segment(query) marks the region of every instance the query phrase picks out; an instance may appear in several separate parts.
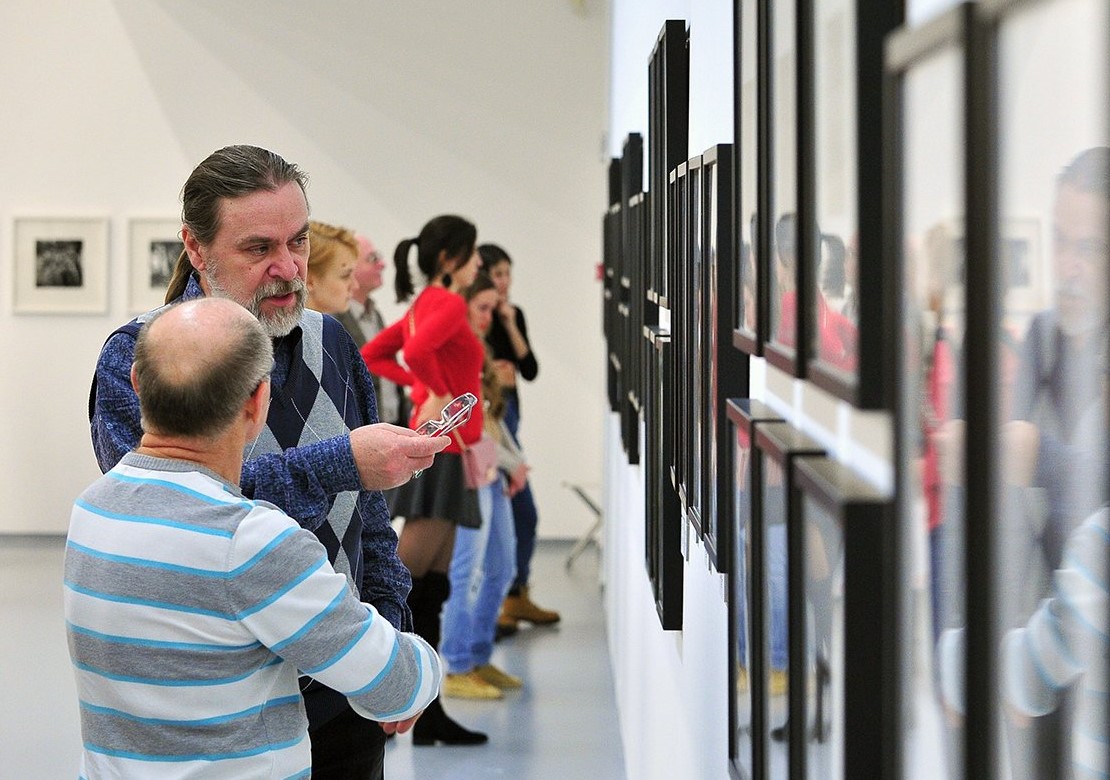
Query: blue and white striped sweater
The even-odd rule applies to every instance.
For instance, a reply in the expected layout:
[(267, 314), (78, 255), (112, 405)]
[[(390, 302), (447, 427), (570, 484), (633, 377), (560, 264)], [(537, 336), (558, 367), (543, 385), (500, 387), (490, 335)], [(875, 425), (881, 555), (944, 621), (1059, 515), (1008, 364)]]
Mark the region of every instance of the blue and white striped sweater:
[(291, 777), (307, 771), (310, 759), (306, 718), (298, 687), (298, 668), (351, 698), (352, 707), (377, 720), (402, 720), (422, 710), (438, 694), (441, 672), (436, 653), (416, 636), (400, 633), (352, 594), (346, 578), (333, 570), (319, 541), (272, 505), (245, 499), (239, 491), (197, 465), (130, 454), (82, 495), (74, 505), (66, 553), (64, 601), (70, 650), (77, 674), (84, 744), (84, 776), (192, 777), (211, 776)]

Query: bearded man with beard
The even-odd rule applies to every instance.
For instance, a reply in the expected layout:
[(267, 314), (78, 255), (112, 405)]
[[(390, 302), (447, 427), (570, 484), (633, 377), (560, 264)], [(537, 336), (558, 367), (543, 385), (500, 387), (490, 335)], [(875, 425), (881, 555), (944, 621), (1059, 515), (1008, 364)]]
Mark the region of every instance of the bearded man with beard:
[[(231, 299), (251, 312), (273, 340), (272, 396), (264, 430), (246, 449), (240, 487), (246, 498), (274, 503), (320, 539), (335, 570), (347, 576), (350, 589), (399, 629), (412, 630), (406, 600), (412, 580), (396, 553), (397, 542), (381, 490), (398, 486), (429, 465), (449, 440), (419, 436), (408, 429), (379, 422), (370, 375), (350, 336), (336, 320), (305, 308), (309, 231), (305, 173), (272, 152), (252, 146), (228, 146), (213, 153), (195, 168), (182, 190), (182, 238), (185, 246), (167, 290), (167, 303), (209, 296)], [(308, 716), (314, 778), (383, 778), (385, 731), (352, 711), (345, 696), (305, 677), (300, 682)], [(142, 434), (139, 402), (129, 380), (136, 338), (150, 312), (117, 329), (106, 341), (98, 360), (89, 402), (93, 446), (101, 469), (106, 472), (138, 445)], [(385, 726), (390, 732), (407, 730), (414, 720)]]

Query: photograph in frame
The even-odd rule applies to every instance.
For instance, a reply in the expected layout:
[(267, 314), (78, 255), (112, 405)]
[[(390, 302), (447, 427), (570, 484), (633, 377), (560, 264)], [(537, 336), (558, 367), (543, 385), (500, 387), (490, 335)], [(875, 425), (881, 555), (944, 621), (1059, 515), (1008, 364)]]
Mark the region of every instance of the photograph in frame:
[(762, 355), (763, 330), (761, 312), (762, 259), (757, 239), (759, 182), (758, 177), (760, 75), (758, 54), (760, 12), (757, 0), (736, 0), (736, 27), (735, 78), (737, 84), (735, 102), (735, 129), (737, 152), (734, 157), (736, 188), (734, 227), (735, 235), (736, 312), (733, 335), (734, 346), (750, 355)]
[[(1035, 777), (1106, 777), (1110, 771), (1110, 723), (1107, 719), (1107, 640), (1110, 612), (1106, 594), (1110, 564), (1108, 413), (1110, 402), (1110, 289), (1110, 86), (1108, 54), (1110, 10), (1104, 0), (1044, 0), (994, 4), (991, 30), (997, 56), (992, 80), (998, 99), (993, 191), (997, 193), (991, 225), (994, 264), (989, 294), (1000, 326), (988, 384), (998, 416), (992, 435), (992, 492), (997, 498), (987, 526), (993, 530), (994, 594), (990, 602), (997, 628), (984, 649), (996, 659), (994, 721), (1000, 724), (998, 766), (1021, 764)], [(1029, 67), (1042, 62), (1068, 62), (1066, 67), (1047, 69)], [(1047, 237), (1037, 253), (1038, 235)], [(968, 475), (969, 490), (979, 487)], [(1044, 116), (1063, 120), (1045, 124)]]
[(107, 311), (108, 245), (108, 220), (101, 218), (17, 218), (14, 223), (13, 307), (16, 314), (97, 314)]
[(798, 287), (799, 271), (799, 199), (798, 152), (799, 130), (798, 94), (799, 82), (798, 3), (794, 0), (775, 3), (770, 13), (770, 45), (771, 61), (767, 78), (772, 145), (766, 152), (771, 161), (768, 179), (768, 256), (765, 262), (770, 294), (768, 334), (763, 353), (774, 366), (798, 378), (803, 374), (799, 358), (799, 324), (803, 315), (798, 313), (803, 300)]
[(167, 286), (177, 262), (184, 248), (180, 235), (181, 223), (179, 219), (144, 219), (131, 219), (129, 226), (129, 280), (129, 308), (132, 313), (146, 312), (163, 304)]
[(888, 251), (895, 261), (896, 313), (898, 324), (895, 395), (897, 558), (916, 562), (911, 571), (899, 566), (898, 603), (910, 641), (902, 643), (903, 695), (920, 716), (900, 723), (903, 761), (908, 761), (915, 745), (929, 745), (913, 759), (922, 776), (949, 780), (965, 776), (960, 746), (966, 735), (964, 724), (945, 717), (943, 702), (964, 698), (963, 670), (945, 637), (966, 623), (968, 592), (965, 558), (967, 493), (963, 477), (967, 450), (962, 435), (967, 417), (964, 359), (969, 346), (965, 242), (952, 239), (964, 235), (969, 204), (965, 160), (968, 143), (966, 115), (967, 47), (970, 7), (965, 4), (919, 27), (897, 31), (887, 42), (887, 116), (884, 125), (894, 155), (888, 160)]
[(730, 530), (728, 535), (727, 566), (729, 578), (728, 612), (729, 660), (729, 775), (736, 780), (748, 780), (759, 775), (756, 768), (765, 766), (764, 744), (752, 736), (765, 733), (767, 682), (756, 670), (764, 669), (766, 641), (764, 602), (760, 595), (767, 590), (766, 560), (764, 556), (764, 525), (756, 520), (762, 518), (762, 455), (753, 443), (757, 424), (783, 421), (779, 415), (760, 401), (746, 398), (731, 398), (725, 403), (730, 435), (727, 445), (731, 450), (728, 464), (732, 485), (727, 496)]

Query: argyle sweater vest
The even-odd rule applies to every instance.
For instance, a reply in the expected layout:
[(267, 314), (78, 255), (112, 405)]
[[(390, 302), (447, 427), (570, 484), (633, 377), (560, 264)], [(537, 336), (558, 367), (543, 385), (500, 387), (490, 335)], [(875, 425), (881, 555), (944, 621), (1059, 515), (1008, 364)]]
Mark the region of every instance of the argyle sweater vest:
[[(350, 389), (346, 366), (333, 359), (327, 345), (337, 345), (339, 337), (347, 335), (339, 322), (305, 308), (299, 324), (301, 336), (294, 346), (288, 374), (281, 385), (274, 384), (271, 389), (271, 401), (266, 427), (254, 444), (246, 448), (245, 459), (269, 453), (279, 453), (288, 448), (311, 444), (343, 434), (366, 423)], [(313, 531), (325, 547), (336, 571), (345, 575), (354, 594), (359, 596), (362, 577), (361, 533), (362, 523), (358, 505), (359, 491), (345, 491), (334, 496), (326, 521)]]
[[(331, 358), (345, 332), (338, 321), (305, 308), (299, 323), (299, 339), (296, 330), (284, 338), (292, 341), (292, 358), (284, 381), (271, 387), (271, 400), (266, 427), (255, 442), (244, 451), (244, 461), (266, 454), (278, 454), (289, 448), (314, 443), (343, 434), (366, 423), (350, 388), (350, 377), (346, 366)], [(358, 505), (359, 491), (345, 491), (334, 496), (325, 522), (311, 529), (325, 547), (330, 561), (337, 572), (344, 574), (353, 593), (360, 596), (364, 564), (361, 549), (362, 521)], [(161, 309), (155, 309), (118, 328), (114, 333), (127, 333), (136, 338), (143, 324)], [(90, 398), (95, 398), (95, 384)]]

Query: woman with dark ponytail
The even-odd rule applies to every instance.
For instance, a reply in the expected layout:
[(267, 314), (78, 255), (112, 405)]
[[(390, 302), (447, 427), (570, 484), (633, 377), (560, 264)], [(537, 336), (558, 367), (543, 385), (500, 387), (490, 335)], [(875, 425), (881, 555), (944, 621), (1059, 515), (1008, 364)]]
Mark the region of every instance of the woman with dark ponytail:
[[(481, 398), (481, 378), (485, 349), (470, 325), (466, 300), (456, 292), (472, 284), (480, 267), (475, 226), (461, 217), (443, 214), (428, 222), (417, 237), (400, 241), (394, 254), (397, 302), (407, 302), (416, 291), (409, 267), (409, 254), (417, 248), (417, 265), (427, 282), (403, 317), (362, 347), (361, 353), (371, 372), (401, 385), (410, 385), (414, 411), (410, 423), (414, 429), (426, 420), (437, 419), (449, 400), (467, 391)], [(479, 440), (484, 426), (481, 405), (474, 409), (469, 421), (454, 431), (451, 443), (422, 475), (387, 494), (392, 517), (405, 517), (397, 552), (412, 574), (413, 585), (408, 601), (413, 614), (414, 630), (434, 647), (439, 646), (441, 609), (450, 592), (448, 573), (452, 558), (456, 525), (477, 529), (481, 523), (477, 492), (466, 487), (461, 452)], [(486, 743), (487, 735), (467, 730), (446, 715), (438, 699), (423, 714), (413, 729), (414, 745)]]

